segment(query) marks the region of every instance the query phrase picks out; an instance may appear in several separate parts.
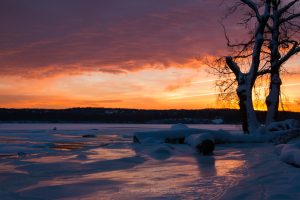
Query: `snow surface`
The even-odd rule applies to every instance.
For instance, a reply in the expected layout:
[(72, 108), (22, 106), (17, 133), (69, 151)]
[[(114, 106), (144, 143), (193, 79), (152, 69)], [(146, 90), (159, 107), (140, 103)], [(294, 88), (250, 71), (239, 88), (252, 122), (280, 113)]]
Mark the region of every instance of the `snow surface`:
[[(170, 134), (170, 125), (142, 125), (130, 124), (126, 125), (110, 124), (0, 124), (0, 199), (123, 199), (297, 199), (300, 195), (300, 176), (299, 169), (280, 161), (274, 145), (266, 143), (226, 144), (217, 145), (213, 156), (202, 156), (191, 146), (183, 144), (170, 144), (153, 142), (142, 144), (133, 144), (132, 139), (134, 133), (139, 132), (144, 140), (149, 140), (141, 133), (150, 132), (156, 134), (161, 131)], [(189, 130), (195, 141), (201, 136), (192, 134), (196, 131), (212, 136), (217, 133), (225, 138), (232, 136), (233, 140), (241, 140), (241, 127), (234, 125), (184, 125), (175, 125), (171, 130), (179, 135), (185, 130)], [(96, 137), (81, 137), (84, 135), (93, 135)], [(225, 131), (217, 131), (221, 128)]]
[(300, 167), (300, 141), (299, 139), (289, 144), (282, 144), (277, 146), (277, 150), (280, 156), (280, 160), (281, 160), (284, 162)]

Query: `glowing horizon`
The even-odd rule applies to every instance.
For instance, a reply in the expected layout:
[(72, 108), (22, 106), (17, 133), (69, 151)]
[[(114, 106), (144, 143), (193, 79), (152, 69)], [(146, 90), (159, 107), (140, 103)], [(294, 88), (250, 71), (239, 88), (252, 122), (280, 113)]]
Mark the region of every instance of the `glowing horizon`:
[[(28, 79), (16, 77), (7, 77), (2, 79), (0, 86), (1, 95), (0, 101), (1, 107), (8, 108), (59, 108), (82, 107), (126, 108), (147, 109), (193, 109), (216, 108), (233, 108), (216, 102), (216, 98), (219, 93), (213, 84), (217, 79), (203, 70), (183, 69), (170, 68), (165, 70), (144, 70), (128, 74), (116, 74), (90, 73), (55, 77), (40, 79)], [(300, 84), (298, 80), (298, 75), (289, 75), (284, 78), (283, 91), (288, 97), (288, 99), (284, 99), (287, 110), (294, 111), (300, 111), (300, 106), (298, 106), (299, 98), (297, 91)], [(16, 93), (15, 88), (19, 88), (20, 92)], [(209, 79), (203, 80), (204, 76), (206, 78), (210, 77)]]

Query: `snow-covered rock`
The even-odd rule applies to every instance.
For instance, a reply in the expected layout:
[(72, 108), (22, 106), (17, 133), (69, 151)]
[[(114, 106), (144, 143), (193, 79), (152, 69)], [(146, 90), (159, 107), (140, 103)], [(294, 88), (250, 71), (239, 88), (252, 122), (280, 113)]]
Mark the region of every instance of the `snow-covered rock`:
[[(133, 137), (133, 142), (143, 144), (145, 148), (149, 148), (149, 145), (156, 146), (160, 146), (164, 143), (179, 144), (187, 144), (192, 147), (196, 148), (204, 155), (209, 155), (214, 150), (215, 144), (215, 137), (217, 137), (220, 135), (217, 133), (225, 133), (221, 136), (225, 137), (228, 136), (225, 132), (220, 131), (216, 131), (201, 129), (188, 128), (186, 125), (181, 124), (177, 124), (168, 129), (161, 130), (155, 131), (136, 132)], [(161, 153), (166, 154), (166, 145), (161, 148), (150, 155), (156, 155)]]
[(193, 134), (185, 138), (185, 143), (191, 145), (189, 146), (195, 147), (200, 144), (205, 140), (211, 140), (213, 143), (215, 140), (213, 134), (209, 133), (205, 133), (201, 134)]
[(153, 131), (150, 131), (136, 132), (133, 137), (134, 142), (143, 144), (150, 143), (165, 143), (167, 139), (167, 141), (172, 141), (176, 139), (184, 139), (193, 134), (213, 133), (215, 131), (207, 130), (203, 129), (189, 128), (185, 125), (181, 124), (172, 125), (170, 129), (165, 129)]
[[(273, 123), (269, 126), (260, 126), (254, 133), (250, 134), (235, 133), (235, 134), (226, 131), (220, 130), (213, 130), (190, 128), (188, 126), (181, 124), (177, 124), (170, 127), (170, 129), (165, 129), (153, 131), (136, 132), (133, 137), (135, 143), (139, 143), (145, 145), (157, 145), (169, 143), (172, 144), (187, 144), (197, 149), (204, 154), (204, 152), (209, 153), (213, 150), (215, 144), (226, 143), (259, 143), (272, 142), (276, 144), (280, 144), (285, 143), (300, 136), (300, 128), (292, 128), (297, 126), (297, 121), (293, 120), (284, 120), (286, 121)], [(286, 154), (282, 153), (283, 160), (289, 160), (287, 162), (298, 163), (298, 158), (291, 157), (291, 153)], [(293, 149), (292, 152), (296, 152)], [(206, 145), (203, 146), (204, 142)]]
[(216, 143), (241, 143), (254, 142), (258, 143), (267, 142), (271, 141), (278, 133), (269, 134), (265, 134), (266, 130), (262, 127), (256, 134), (250, 134), (246, 135), (241, 133), (239, 134), (232, 134), (228, 132), (221, 130), (209, 130), (203, 129), (189, 128), (184, 125), (174, 125), (169, 129), (164, 129), (155, 131), (151, 131), (137, 132), (134, 134), (133, 139), (135, 143), (147, 144), (152, 143), (182, 143), (178, 141), (184, 140), (184, 142), (194, 147), (200, 144), (203, 140), (208, 139)]
[(189, 136), (185, 139), (185, 143), (190, 145), (191, 146), (196, 148), (204, 155), (208, 155), (212, 153), (215, 147), (215, 142), (214, 137), (212, 133), (204, 133), (202, 134), (194, 134)]

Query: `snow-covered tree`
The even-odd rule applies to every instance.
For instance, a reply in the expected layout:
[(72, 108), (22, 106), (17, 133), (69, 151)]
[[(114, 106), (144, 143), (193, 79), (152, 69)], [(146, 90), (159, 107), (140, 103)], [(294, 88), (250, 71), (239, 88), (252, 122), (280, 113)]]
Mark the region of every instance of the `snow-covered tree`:
[(256, 82), (259, 77), (269, 78), (269, 93), (266, 99), (266, 103), (268, 111), (266, 119), (266, 124), (273, 122), (276, 118), (279, 104), (280, 88), (281, 83), (280, 74), (283, 64), (300, 51), (298, 33), (300, 29), (300, 25), (297, 21), (300, 17), (300, 11), (298, 14), (299, 0), (288, 1), (272, 0), (239, 0), (228, 10), (229, 14), (244, 12), (243, 16), (239, 22), (247, 28), (248, 32), (248, 37), (245, 41), (239, 42), (233, 44), (228, 37), (226, 29), (224, 25), (224, 32), (227, 40), (227, 44), (232, 50), (232, 55), (225, 57), (223, 61), (225, 65), (214, 68), (222, 79), (218, 84), (224, 94), (231, 93), (225, 91), (235, 85), (241, 113), (244, 132), (253, 132), (260, 126), (256, 116), (253, 104), (253, 99), (252, 92)]
[(300, 32), (300, 0), (293, 0), (288, 3), (284, 4), (287, 1), (273, 0), (272, 2), (270, 22), (267, 27), (269, 34), (269, 38), (267, 37), (269, 41), (270, 65), (271, 72), (269, 94), (266, 100), (267, 108), (268, 110), (266, 120), (267, 125), (275, 121), (277, 117), (279, 103), (280, 89), (282, 81), (281, 82), (280, 74), (281, 68), (285, 62), (289, 60), (292, 56), (300, 52), (300, 38), (298, 33)]

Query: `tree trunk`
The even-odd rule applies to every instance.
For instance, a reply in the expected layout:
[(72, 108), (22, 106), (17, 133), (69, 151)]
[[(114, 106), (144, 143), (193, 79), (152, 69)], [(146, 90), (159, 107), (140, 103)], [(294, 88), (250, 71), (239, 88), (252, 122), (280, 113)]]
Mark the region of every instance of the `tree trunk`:
[(240, 113), (241, 117), (242, 123), (243, 132), (246, 134), (249, 134), (249, 128), (247, 116), (247, 107), (245, 102), (247, 101), (247, 96), (242, 93), (237, 92), (239, 100)]
[(247, 90), (248, 88), (247, 93), (248, 91), (247, 100), (247, 115), (249, 130), (250, 133), (254, 133), (259, 127), (259, 125), (255, 111), (253, 106), (252, 95), (252, 87), (248, 87)]
[(242, 127), (245, 134), (253, 133), (259, 126), (256, 115), (254, 110), (252, 98), (252, 85), (246, 75), (243, 75), (239, 77), (238, 84), (237, 93), (239, 100), (239, 104), (242, 122)]
[(266, 98), (267, 112), (266, 121), (266, 125), (268, 125), (273, 122), (277, 120), (279, 104), (279, 100), (281, 83), (282, 83), (280, 78), (279, 73), (278, 73), (271, 74), (271, 76), (270, 91), (268, 97)]
[(271, 61), (270, 59), (271, 67), (270, 88), (269, 94), (266, 99), (267, 111), (266, 121), (265, 124), (268, 125), (273, 122), (277, 120), (278, 110), (279, 106), (280, 86), (281, 86), (280, 71), (280, 65), (278, 64), (281, 57), (281, 55), (279, 49), (280, 21), (280, 16), (278, 12), (278, 6), (275, 4), (273, 7), (273, 22), (272, 39), (270, 43)]

